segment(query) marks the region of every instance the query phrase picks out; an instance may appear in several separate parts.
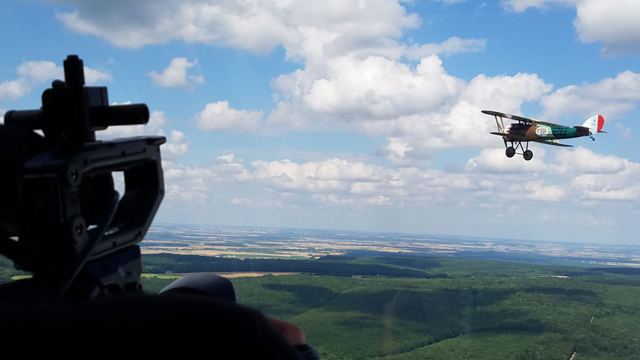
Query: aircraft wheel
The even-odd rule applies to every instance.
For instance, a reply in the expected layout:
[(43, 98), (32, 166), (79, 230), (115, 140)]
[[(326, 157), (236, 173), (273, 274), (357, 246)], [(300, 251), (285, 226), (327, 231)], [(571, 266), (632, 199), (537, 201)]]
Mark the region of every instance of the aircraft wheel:
[(530, 150), (526, 150), (523, 154), (524, 159), (527, 161), (531, 160), (533, 157), (533, 152)]
[(513, 147), (508, 147), (506, 150), (506, 155), (508, 158), (512, 158), (515, 154), (516, 151), (515, 150)]

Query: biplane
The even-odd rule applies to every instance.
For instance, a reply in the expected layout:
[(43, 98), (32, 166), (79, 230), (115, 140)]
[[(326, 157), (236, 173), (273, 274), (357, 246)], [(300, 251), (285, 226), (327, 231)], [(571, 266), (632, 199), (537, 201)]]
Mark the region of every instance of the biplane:
[[(506, 149), (506, 156), (510, 158), (517, 154), (523, 155), (523, 158), (528, 161), (533, 158), (533, 152), (527, 148), (530, 141), (549, 145), (565, 147), (572, 147), (572, 145), (562, 144), (557, 140), (588, 136), (593, 140), (595, 140), (592, 135), (605, 132), (601, 130), (604, 124), (604, 119), (602, 115), (596, 115), (589, 118), (580, 126), (576, 126), (570, 127), (499, 112), (487, 110), (483, 110), (482, 113), (494, 116), (495, 118), (498, 131), (489, 133), (503, 138)], [(505, 126), (504, 119), (512, 120), (511, 124)], [(525, 146), (521, 145), (525, 142)]]

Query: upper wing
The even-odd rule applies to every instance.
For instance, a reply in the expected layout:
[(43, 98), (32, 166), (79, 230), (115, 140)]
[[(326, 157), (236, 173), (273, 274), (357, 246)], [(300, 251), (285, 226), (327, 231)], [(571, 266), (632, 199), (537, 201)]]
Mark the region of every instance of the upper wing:
[(537, 120), (521, 117), (522, 116), (513, 115), (495, 111), (487, 110), (482, 110), (481, 112), (488, 115), (496, 116), (500, 117), (524, 122), (531, 123), (535, 122)]
[(572, 145), (562, 144), (560, 143), (556, 140), (546, 140), (538, 139), (536, 140), (529, 140), (536, 142), (549, 145), (564, 147), (573, 147)]
[(482, 110), (481, 112), (485, 114), (491, 115), (523, 122), (530, 124), (539, 124), (549, 126), (563, 126), (554, 123), (546, 122), (528, 118), (523, 117), (515, 115), (507, 114), (500, 112), (488, 110)]
[(540, 124), (542, 125), (551, 126), (566, 127), (566, 126), (553, 123), (536, 120), (534, 120), (532, 121), (536, 124)]

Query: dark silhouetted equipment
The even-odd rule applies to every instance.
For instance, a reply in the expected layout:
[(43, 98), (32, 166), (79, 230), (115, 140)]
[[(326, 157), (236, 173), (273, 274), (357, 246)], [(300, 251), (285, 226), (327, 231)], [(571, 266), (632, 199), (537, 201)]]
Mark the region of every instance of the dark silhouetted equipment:
[[(159, 136), (138, 137), (108, 141), (96, 141), (95, 132), (113, 125), (147, 124), (150, 112), (145, 104), (109, 106), (106, 87), (85, 87), (83, 61), (71, 54), (64, 62), (65, 81), (56, 80), (42, 95), (42, 108), (38, 110), (8, 111), (4, 116), (5, 125), (0, 127), (0, 159), (3, 171), (0, 180), (0, 224), (4, 233), (0, 240), (0, 253), (13, 260), (17, 268), (33, 272), (33, 278), (0, 287), (0, 299), (37, 304), (52, 304), (62, 301), (78, 301), (118, 293), (138, 291), (141, 268), (139, 242), (143, 239), (162, 200), (164, 189), (159, 146), (167, 140)], [(112, 172), (124, 173), (125, 191), (121, 198), (114, 187)], [(33, 131), (41, 130), (44, 137)]]
[[(6, 353), (26, 356), (64, 354), (66, 358), (119, 359), (123, 354), (181, 358), (207, 355), (216, 358), (251, 359), (298, 359), (298, 353), (259, 311), (236, 304), (231, 281), (213, 274), (196, 274), (183, 278), (166, 288), (161, 295), (149, 295), (141, 291), (140, 278), (142, 270), (140, 247), (136, 244), (144, 239), (164, 195), (164, 184), (159, 147), (167, 140), (160, 136), (136, 137), (96, 142), (95, 131), (116, 125), (147, 124), (150, 112), (145, 104), (110, 106), (106, 87), (84, 87), (84, 66), (78, 56), (70, 55), (64, 62), (65, 81), (55, 80), (42, 96), (42, 107), (38, 110), (8, 111), (0, 128), (0, 252), (13, 261), (16, 267), (33, 273), (30, 279), (15, 281), (0, 286), (0, 336)], [(122, 172), (124, 179), (124, 195), (115, 190), (113, 172)], [(171, 339), (171, 344), (157, 343), (162, 338)]]

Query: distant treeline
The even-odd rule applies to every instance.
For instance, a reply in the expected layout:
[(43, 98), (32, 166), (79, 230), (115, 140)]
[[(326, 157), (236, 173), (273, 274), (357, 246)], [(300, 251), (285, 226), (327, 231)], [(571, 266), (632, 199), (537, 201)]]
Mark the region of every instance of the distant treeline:
[(243, 271), (270, 272), (295, 272), (335, 276), (375, 276), (421, 278), (442, 278), (447, 276), (442, 274), (432, 274), (421, 270), (401, 268), (377, 264), (360, 264), (345, 262), (343, 258), (323, 258), (315, 260), (262, 259), (248, 259), (226, 258), (207, 256), (168, 254), (151, 254), (143, 256), (143, 273), (163, 273), (170, 272), (179, 273), (202, 272), (239, 272)]

